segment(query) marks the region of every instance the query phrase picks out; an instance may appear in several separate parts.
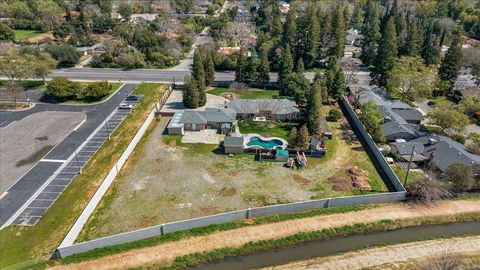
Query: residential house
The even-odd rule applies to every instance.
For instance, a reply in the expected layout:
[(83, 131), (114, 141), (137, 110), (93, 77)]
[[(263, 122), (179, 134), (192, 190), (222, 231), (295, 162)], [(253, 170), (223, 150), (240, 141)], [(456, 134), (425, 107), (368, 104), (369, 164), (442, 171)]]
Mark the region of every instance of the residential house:
[(424, 135), (424, 128), (420, 123), (424, 117), (420, 112), (404, 102), (396, 100), (389, 99), (387, 93), (381, 89), (369, 89), (361, 92), (357, 101), (361, 104), (370, 100), (374, 101), (380, 111), (384, 117), (384, 121), (382, 125), (382, 130), (387, 141), (394, 141), (398, 139), (411, 140)]
[(464, 145), (453, 140), (447, 137), (436, 134), (432, 134), (420, 137), (407, 142), (392, 143), (392, 152), (400, 159), (409, 162), (413, 147), (414, 152), (413, 161), (419, 163), (423, 163), (427, 166), (431, 166), (436, 169), (442, 172), (446, 171), (451, 164), (460, 163), (468, 166), (477, 167), (480, 163), (480, 156), (470, 153), (465, 149)]
[(300, 110), (295, 102), (287, 99), (239, 99), (230, 101), (226, 106), (231, 109), (235, 111), (239, 119), (249, 120), (253, 119), (257, 117), (264, 117), (268, 120), (281, 121), (286, 121), (297, 120), (301, 117)]
[(91, 46), (82, 47), (78, 47), (77, 50), (79, 52), (83, 55), (93, 54), (102, 50), (104, 45), (102, 44), (104, 43), (97, 43)]
[(217, 129), (220, 133), (225, 134), (229, 132), (231, 128), (232, 123), (235, 121), (236, 115), (235, 111), (227, 108), (206, 108), (205, 111), (187, 111), (179, 112), (175, 113), (169, 124), (167, 128), (169, 134), (181, 134), (183, 135), (185, 131), (200, 131), (206, 129)]
[(467, 97), (480, 97), (480, 88), (478, 87), (473, 87), (469, 88), (458, 90), (455, 91), (453, 97), (455, 100), (460, 101), (462, 98)]

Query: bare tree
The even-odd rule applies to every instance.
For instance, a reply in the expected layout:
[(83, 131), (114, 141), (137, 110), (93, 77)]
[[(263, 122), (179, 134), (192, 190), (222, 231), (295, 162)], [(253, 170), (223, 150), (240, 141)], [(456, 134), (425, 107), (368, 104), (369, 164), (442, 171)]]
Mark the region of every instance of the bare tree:
[(459, 255), (455, 254), (453, 250), (447, 249), (449, 250), (444, 250), (439, 252), (439, 253), (429, 257), (428, 259), (419, 265), (418, 269), (425, 270), (452, 270), (459, 269), (461, 264), (461, 258)]
[(340, 63), (344, 71), (347, 85), (355, 84), (358, 83), (358, 79), (356, 76), (357, 71), (358, 73), (358, 68), (356, 64), (353, 59), (349, 58), (348, 59), (342, 60)]

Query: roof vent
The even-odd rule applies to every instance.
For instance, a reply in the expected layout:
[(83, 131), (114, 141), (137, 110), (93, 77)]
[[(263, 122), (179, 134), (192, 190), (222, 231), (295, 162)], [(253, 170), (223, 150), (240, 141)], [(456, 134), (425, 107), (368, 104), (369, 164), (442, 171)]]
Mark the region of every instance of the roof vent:
[(428, 144), (431, 145), (433, 145), (437, 143), (437, 140), (432, 138), (429, 138), (428, 140)]
[(462, 153), (460, 152), (457, 153), (460, 155), (462, 155)]

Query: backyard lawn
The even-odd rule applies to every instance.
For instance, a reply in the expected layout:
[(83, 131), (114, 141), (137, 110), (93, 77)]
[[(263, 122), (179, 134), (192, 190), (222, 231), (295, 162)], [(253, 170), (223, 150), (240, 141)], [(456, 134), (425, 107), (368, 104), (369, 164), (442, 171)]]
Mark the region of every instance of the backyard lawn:
[[(327, 140), (327, 156), (323, 158), (309, 158), (307, 166), (299, 169), (289, 169), (276, 162), (257, 162), (252, 154), (241, 154), (232, 156), (224, 155), (222, 150), (218, 145), (195, 144), (182, 144), (180, 135), (162, 135), (169, 119), (164, 118), (159, 122), (155, 122), (143, 138), (126, 165), (127, 170), (122, 171), (81, 233), (78, 242), (163, 223), (247, 208), (322, 198), (383, 192), (387, 190), (365, 152), (344, 118), (335, 123), (330, 123), (334, 136), (332, 140)], [(269, 122), (256, 123), (247, 121), (248, 125), (241, 127), (241, 132), (253, 132), (286, 138), (289, 127), (285, 124)], [(354, 187), (352, 177), (362, 177), (372, 187), (368, 190), (361, 190)], [(276, 126), (262, 128), (263, 124)]]
[(251, 88), (246, 89), (238, 92), (232, 91), (232, 89), (225, 87), (218, 87), (216, 88), (212, 88), (214, 89), (208, 91), (209, 94), (218, 95), (220, 95), (224, 93), (231, 93), (233, 92), (240, 96), (239, 97), (239, 98), (246, 99), (271, 99), (273, 95), (279, 95), (279, 91), (278, 89), (272, 90), (267, 89)]
[(10, 226), (0, 231), (0, 237), (2, 244), (0, 251), (0, 268), (15, 265), (12, 269), (27, 268), (31, 265), (49, 259), (61, 241), (95, 192), (101, 182), (125, 149), (144, 121), (163, 92), (162, 84), (142, 83), (133, 93), (145, 95), (137, 105), (115, 131), (112, 135), (85, 166), (82, 174), (77, 176), (52, 206), (34, 227), (28, 227)]

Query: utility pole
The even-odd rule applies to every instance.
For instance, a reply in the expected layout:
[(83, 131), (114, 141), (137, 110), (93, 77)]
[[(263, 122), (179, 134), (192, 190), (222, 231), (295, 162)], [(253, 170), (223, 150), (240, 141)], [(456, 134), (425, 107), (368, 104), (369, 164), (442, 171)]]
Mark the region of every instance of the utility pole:
[(77, 144), (73, 143), (72, 144), (74, 148), (74, 153), (77, 165), (78, 170), (78, 174), (82, 174), (82, 168), (80, 167), (78, 158), (76, 149), (77, 149), (76, 145)]
[(406, 186), (407, 182), (409, 173), (411, 166), (411, 165), (413, 158), (415, 147), (414, 143), (413, 145), (412, 143), (412, 149), (409, 162), (407, 168), (407, 170), (404, 182), (404, 189)]

